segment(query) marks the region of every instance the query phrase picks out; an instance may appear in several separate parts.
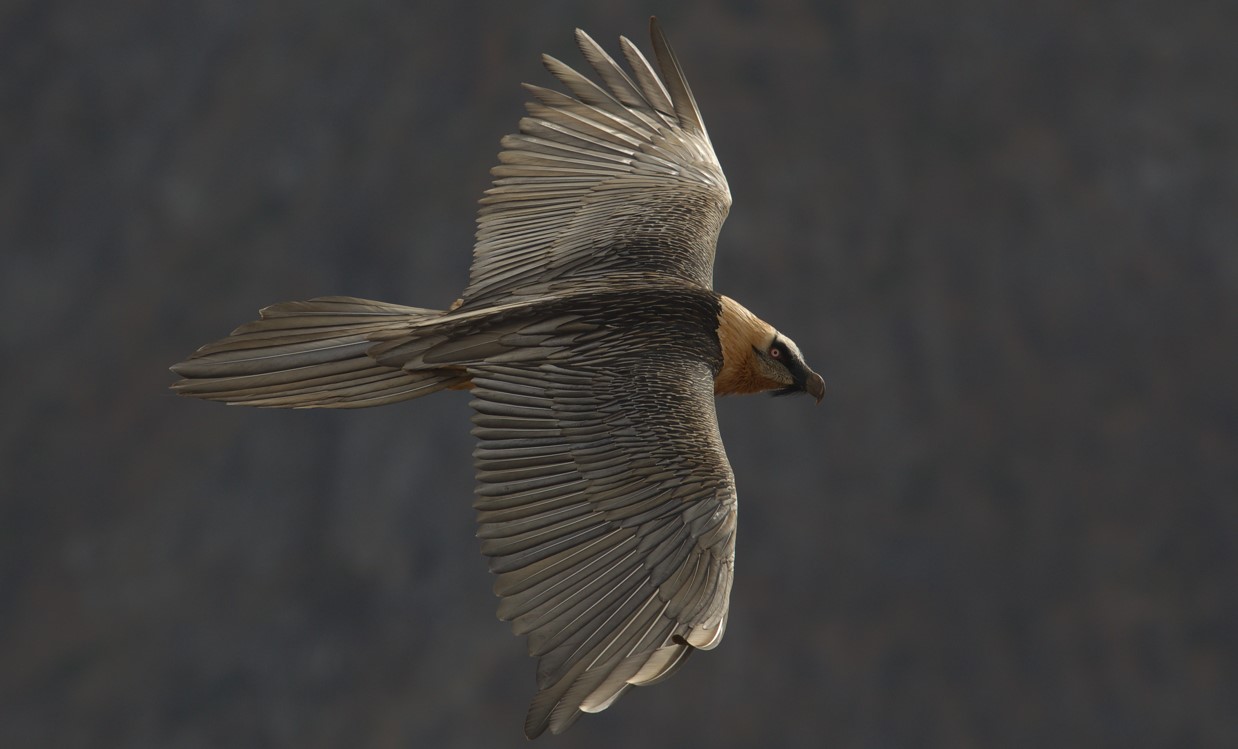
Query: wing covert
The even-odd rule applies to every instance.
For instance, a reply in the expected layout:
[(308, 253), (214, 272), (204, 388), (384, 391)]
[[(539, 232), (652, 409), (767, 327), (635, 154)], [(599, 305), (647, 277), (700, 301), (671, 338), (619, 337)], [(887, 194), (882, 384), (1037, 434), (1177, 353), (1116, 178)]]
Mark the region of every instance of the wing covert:
[(710, 289), (716, 238), (731, 204), (730, 191), (681, 68), (654, 19), (650, 28), (661, 77), (632, 42), (621, 37), (623, 53), (632, 71), (630, 75), (588, 35), (577, 29), (578, 46), (603, 83), (596, 83), (551, 56), (544, 56), (545, 67), (567, 88), (569, 94), (525, 84), (534, 99), (527, 104), (528, 116), (521, 120), (519, 133), (504, 138), (493, 185), (482, 198), (470, 281), (462, 296), (464, 305), (492, 303), (554, 279), (649, 271)]
[(653, 683), (671, 674), (693, 649), (714, 648), (724, 631), (733, 571), (736, 506), (733, 478), (716, 425), (711, 367), (699, 361), (632, 356), (563, 364), (486, 365), (470, 367), (474, 395), (479, 536), (496, 578), (500, 618), (510, 621), (515, 633), (527, 636), (530, 654), (539, 658), (536, 694), (525, 725), (528, 736), (565, 730), (582, 712), (605, 710), (628, 686)]

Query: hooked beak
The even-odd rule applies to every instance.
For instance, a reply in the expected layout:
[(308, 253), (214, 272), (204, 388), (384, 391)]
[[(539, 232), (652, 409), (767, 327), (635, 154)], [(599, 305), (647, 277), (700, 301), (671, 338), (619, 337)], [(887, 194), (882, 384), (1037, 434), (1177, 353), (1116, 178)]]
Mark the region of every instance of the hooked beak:
[(818, 374), (809, 370), (803, 384), (804, 391), (814, 398), (818, 405), (823, 398), (825, 391), (825, 384), (823, 378)]

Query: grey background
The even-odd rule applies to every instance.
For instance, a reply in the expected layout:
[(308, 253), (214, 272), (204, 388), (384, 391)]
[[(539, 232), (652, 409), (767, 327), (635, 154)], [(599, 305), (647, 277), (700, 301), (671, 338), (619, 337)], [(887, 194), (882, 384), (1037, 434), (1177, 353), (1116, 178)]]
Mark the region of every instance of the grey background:
[(1238, 503), (1238, 188), (1238, 6), (1231, 2), (620, 2), (53, 2), (0, 2), (0, 440), (0, 745), (7, 747), (519, 747), (534, 665), (495, 614), (490, 580), (473, 538), (468, 396), (454, 393), (366, 413), (264, 412), (175, 399), (165, 367), (274, 302), (334, 293), (445, 307), (466, 282), (474, 209), (503, 134), (516, 127), (524, 79), (546, 84), (540, 51), (578, 63), (570, 29), (579, 24), (612, 49), (620, 32), (646, 46), (646, 16), (660, 12), (701, 103), (736, 200), (719, 246), (716, 284), (796, 339), (829, 386), (825, 403), (762, 397), (721, 401), (718, 412), (742, 497), (737, 576), (727, 639), (663, 685), (634, 692), (545, 746), (994, 747), (1238, 747)]

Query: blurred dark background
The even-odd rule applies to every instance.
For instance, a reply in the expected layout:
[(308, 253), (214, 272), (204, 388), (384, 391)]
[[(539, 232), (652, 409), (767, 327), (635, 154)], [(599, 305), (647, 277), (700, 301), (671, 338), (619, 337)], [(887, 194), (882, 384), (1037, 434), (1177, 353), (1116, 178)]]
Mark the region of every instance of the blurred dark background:
[(718, 404), (743, 506), (731, 624), (724, 643), (660, 686), (637, 690), (545, 746), (986, 747), (1238, 747), (1238, 4), (1231, 2), (664, 2), (52, 2), (0, 3), (0, 293), (3, 493), (0, 502), (0, 745), (7, 747), (518, 747), (535, 664), (495, 614), (489, 576), (473, 536), (468, 396), (454, 393), (368, 412), (262, 412), (174, 398), (167, 366), (274, 302), (340, 293), (442, 308), (465, 284), (475, 208), (499, 143), (522, 114), (520, 81), (549, 82), (536, 57), (544, 51), (578, 64), (570, 30), (579, 24), (612, 49), (621, 32), (647, 47), (646, 17), (660, 13), (703, 108), (736, 201), (719, 246), (716, 285), (794, 337), (830, 385), (825, 403), (759, 397)]

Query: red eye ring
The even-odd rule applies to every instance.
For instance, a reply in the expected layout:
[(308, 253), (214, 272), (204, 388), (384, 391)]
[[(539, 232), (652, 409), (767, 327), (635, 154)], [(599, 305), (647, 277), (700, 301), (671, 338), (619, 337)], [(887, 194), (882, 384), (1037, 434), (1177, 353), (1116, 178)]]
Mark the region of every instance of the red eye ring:
[(782, 352), (780, 348), (776, 346), (774, 346), (769, 349), (769, 354), (772, 358), (776, 359), (780, 359), (782, 356)]

